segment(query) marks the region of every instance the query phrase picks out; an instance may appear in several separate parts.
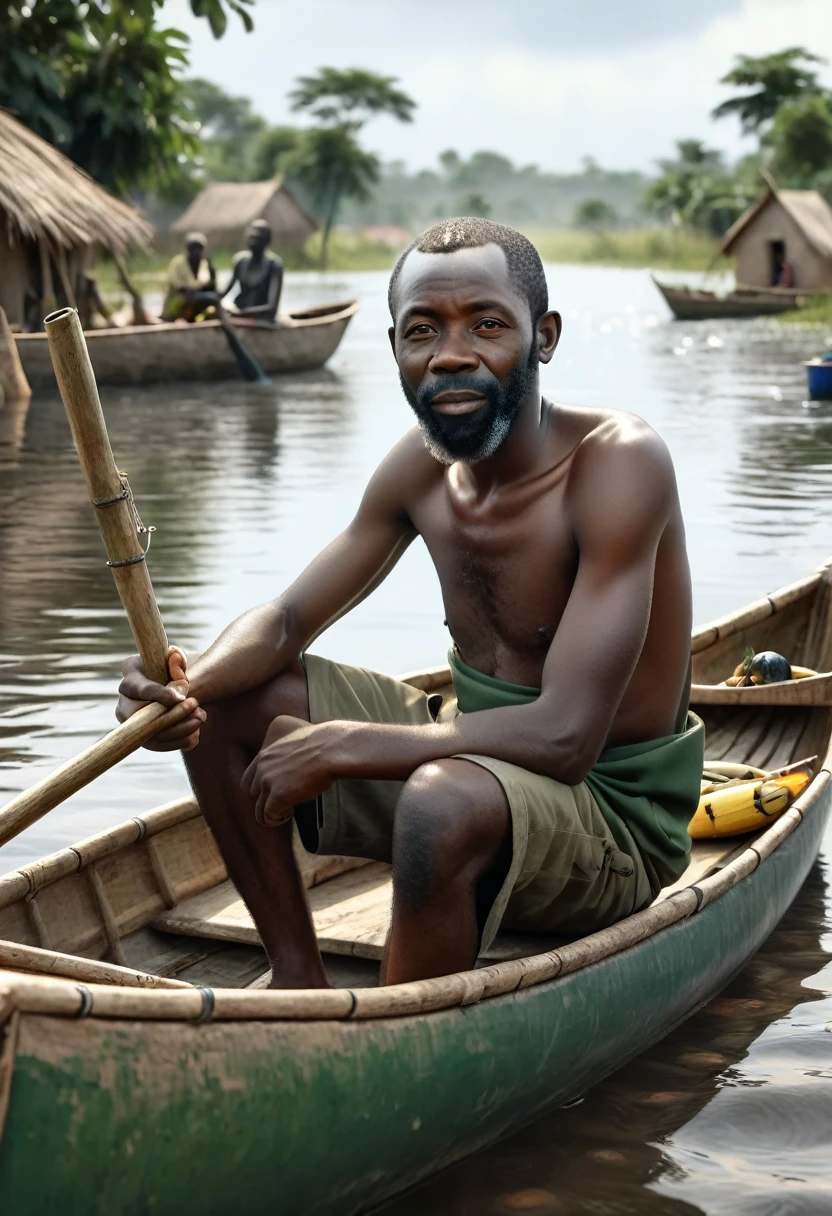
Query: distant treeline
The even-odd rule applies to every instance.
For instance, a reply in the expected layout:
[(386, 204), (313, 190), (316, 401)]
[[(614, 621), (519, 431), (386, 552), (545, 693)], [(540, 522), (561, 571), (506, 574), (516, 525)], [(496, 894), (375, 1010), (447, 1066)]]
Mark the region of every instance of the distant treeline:
[(416, 230), (444, 216), (456, 214), (477, 214), (522, 227), (534, 225), (571, 226), (576, 220), (583, 226), (594, 226), (593, 211), (586, 217), (580, 205), (590, 198), (605, 205), (595, 210), (603, 224), (629, 226), (645, 220), (642, 204), (650, 179), (636, 171), (609, 171), (587, 156), (581, 172), (562, 174), (544, 171), (535, 165), (517, 166), (508, 158), (492, 151), (477, 151), (466, 160), (450, 149), (439, 156), (436, 169), (409, 172), (401, 161), (384, 165), (372, 199), (362, 204), (345, 203), (340, 222), (352, 225), (396, 225)]

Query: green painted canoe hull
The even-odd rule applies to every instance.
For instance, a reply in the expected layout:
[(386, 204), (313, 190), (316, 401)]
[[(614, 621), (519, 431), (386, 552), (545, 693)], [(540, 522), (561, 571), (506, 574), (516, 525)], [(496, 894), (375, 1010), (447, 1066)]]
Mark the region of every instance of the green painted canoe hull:
[(197, 1212), (202, 1216), (283, 1212), (341, 1214), (360, 1212), (580, 1093), (667, 1033), (719, 990), (765, 940), (794, 898), (818, 852), (831, 798), (827, 789), (802, 824), (760, 868), (702, 911), (617, 956), (558, 980), (469, 1006), (415, 1017), (358, 1022), (168, 1024), (22, 1015), (9, 1105), (0, 1150), (0, 1211), (41, 1213), (59, 1205), (63, 1216), (121, 1216)]

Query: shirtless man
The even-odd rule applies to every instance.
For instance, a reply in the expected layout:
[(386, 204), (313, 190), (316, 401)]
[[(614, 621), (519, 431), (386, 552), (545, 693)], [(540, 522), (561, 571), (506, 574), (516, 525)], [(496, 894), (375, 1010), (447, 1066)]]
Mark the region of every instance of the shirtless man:
[(228, 296), (236, 285), (239, 290), (234, 302), (237, 314), (254, 319), (275, 322), (283, 282), (283, 263), (277, 256), (266, 252), (271, 240), (271, 229), (265, 220), (259, 219), (252, 222), (248, 229), (247, 238), (248, 253), (242, 252), (235, 255), (232, 277), (223, 295)]
[[(392, 449), (370, 481), (353, 521), (280, 597), (241, 616), (195, 661), (173, 649), (168, 688), (150, 682), (137, 656), (126, 660), (117, 715), (121, 721), (149, 700), (171, 705), (186, 696), (192, 714), (151, 744), (159, 750), (182, 749), (196, 796), (267, 949), (274, 986), (310, 987), (328, 984), (292, 851), (292, 816), (308, 849), (392, 861), (394, 901), (382, 977), (391, 984), (470, 968), (499, 925), (526, 931), (591, 931), (640, 909), (685, 869), (689, 848), (687, 824), (698, 802), (705, 731), (688, 712), (691, 599), (689, 570), (673, 468), (664, 443), (641, 419), (615, 411), (555, 405), (541, 397), (538, 366), (553, 358), (562, 324), (549, 308), (545, 275), (535, 248), (514, 230), (479, 219), (456, 219), (431, 228), (401, 258), (390, 281), (391, 341), (404, 392), (420, 423)], [(445, 704), (392, 679), (305, 653), (312, 640), (376, 588), (417, 535), (424, 539), (439, 575), (453, 647), (449, 656), (458, 703)]]

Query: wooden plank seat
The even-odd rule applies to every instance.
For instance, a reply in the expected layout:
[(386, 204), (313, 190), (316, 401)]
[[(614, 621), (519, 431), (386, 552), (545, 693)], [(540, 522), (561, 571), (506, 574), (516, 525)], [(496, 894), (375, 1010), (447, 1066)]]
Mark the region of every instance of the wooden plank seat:
[[(380, 961), (389, 926), (392, 891), (390, 867), (382, 863), (371, 862), (311, 888), (307, 893), (320, 949), (325, 953)], [(165, 933), (259, 946), (260, 940), (249, 912), (230, 879), (185, 901), (153, 918), (152, 928)], [(715, 871), (739, 847), (746, 847), (748, 838), (694, 842), (690, 865), (679, 881), (661, 892), (659, 900)], [(526, 957), (552, 949), (574, 939), (567, 934), (500, 933), (481, 957), (481, 961), (489, 962)]]
[[(381, 958), (389, 926), (392, 892), (389, 865), (357, 859), (312, 857), (295, 840), (296, 855), (302, 870), (319, 946), (324, 954), (376, 961)], [(803, 744), (812, 742), (803, 738), (812, 711), (804, 707), (763, 707), (738, 710), (734, 707), (708, 707), (709, 725), (706, 753), (709, 760), (732, 760), (773, 768), (792, 761)], [(152, 929), (164, 933), (259, 947), (259, 936), (248, 911), (232, 882), (227, 880), (179, 901), (176, 905), (160, 912), (151, 922)], [(659, 893), (656, 902), (712, 874), (753, 840), (754, 836), (694, 841), (689, 865), (682, 877)], [(552, 949), (574, 939), (568, 935), (501, 932), (480, 958), (480, 964), (530, 956)]]

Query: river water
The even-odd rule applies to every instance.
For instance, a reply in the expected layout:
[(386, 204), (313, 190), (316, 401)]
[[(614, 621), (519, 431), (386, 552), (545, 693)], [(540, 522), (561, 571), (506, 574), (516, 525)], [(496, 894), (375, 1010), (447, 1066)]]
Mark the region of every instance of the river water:
[[(716, 1002), (578, 1102), (453, 1169), (388, 1209), (399, 1215), (496, 1213), (832, 1213), (832, 1033), (832, 901), (828, 879), (832, 832), (798, 900), (764, 948)], [(368, 475), (412, 419), (397, 384), (386, 335), (386, 275), (289, 275), (284, 304), (292, 307), (357, 296), (362, 306), (337, 354), (324, 370), (280, 379), (264, 391), (238, 382), (102, 391), (116, 459), (127, 469), (144, 521), (155, 526), (149, 565), (170, 638), (188, 649), (201, 649), (238, 612), (279, 592), (351, 516)], [(646, 272), (555, 265), (548, 269), (551, 297), (566, 319), (560, 350), (543, 375), (544, 392), (556, 400), (618, 407), (641, 414), (664, 436), (674, 457), (687, 526), (698, 624), (807, 573), (832, 551), (832, 405), (807, 402), (802, 361), (832, 343), (832, 334), (765, 321), (673, 323)], [(38, 394), (26, 414), (0, 409), (0, 803), (110, 729), (120, 661), (133, 647), (102, 553), (59, 398)], [(426, 554), (417, 543), (378, 592), (320, 639), (314, 648), (337, 659), (394, 672), (442, 662), (447, 645), (441, 598)], [(145, 753), (134, 756), (0, 851), (0, 872), (10, 869), (186, 792), (179, 759)]]

